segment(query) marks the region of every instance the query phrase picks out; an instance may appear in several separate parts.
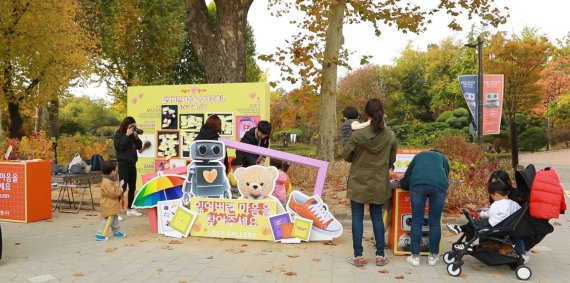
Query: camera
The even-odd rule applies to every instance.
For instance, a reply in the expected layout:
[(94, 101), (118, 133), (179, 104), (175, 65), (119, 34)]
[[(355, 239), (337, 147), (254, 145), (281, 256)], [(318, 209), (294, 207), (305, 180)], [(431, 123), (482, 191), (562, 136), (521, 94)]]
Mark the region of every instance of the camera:
[(143, 130), (136, 127), (137, 126), (134, 126), (131, 127), (133, 130), (134, 131), (139, 135), (141, 135), (145, 132)]

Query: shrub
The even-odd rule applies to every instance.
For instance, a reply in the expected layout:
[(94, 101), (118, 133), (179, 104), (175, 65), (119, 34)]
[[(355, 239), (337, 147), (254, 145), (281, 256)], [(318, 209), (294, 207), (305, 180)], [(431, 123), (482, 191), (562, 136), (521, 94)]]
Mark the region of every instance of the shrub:
[(464, 136), (460, 135), (451, 135), (449, 136), (444, 136), (437, 140), (435, 146), (446, 155), (450, 163), (451, 170), (450, 175), (451, 182), (447, 197), (447, 204), (446, 209), (449, 211), (455, 211), (463, 207), (470, 206), (480, 206), (488, 204), (487, 182), (488, 178), (493, 171), (500, 168), (500, 164), (496, 161), (488, 161), (481, 146), (468, 143)]
[(71, 161), (76, 153), (79, 153), (83, 160), (89, 160), (94, 153), (101, 154), (105, 160), (106, 160), (115, 155), (112, 143), (113, 143), (112, 139), (90, 136), (84, 136), (77, 135), (73, 136), (62, 136), (58, 141), (58, 162), (63, 163), (67, 163)]
[(444, 122), (448, 119), (453, 115), (453, 111), (446, 111), (442, 113), (441, 113), (436, 120), (436, 122)]
[(465, 108), (458, 108), (454, 110), (453, 111), (453, 116), (458, 117), (465, 117), (469, 116), (469, 113), (467, 109)]
[(534, 127), (530, 127), (519, 136), (519, 145), (521, 149), (526, 150), (533, 152), (537, 150), (546, 146), (547, 141), (544, 130), (542, 128)]
[(551, 133), (551, 139), (555, 144), (564, 146), (566, 147), (570, 147), (570, 129), (566, 128), (562, 128), (558, 129), (553, 129)]
[(13, 149), (12, 151), (11, 158), (23, 160), (40, 159), (48, 160), (52, 160), (54, 156), (54, 152), (53, 147), (54, 139), (50, 138), (43, 132), (38, 132), (24, 137), (20, 140), (16, 139), (12, 139), (4, 140), (0, 142), (0, 147), (5, 151), (11, 144)]

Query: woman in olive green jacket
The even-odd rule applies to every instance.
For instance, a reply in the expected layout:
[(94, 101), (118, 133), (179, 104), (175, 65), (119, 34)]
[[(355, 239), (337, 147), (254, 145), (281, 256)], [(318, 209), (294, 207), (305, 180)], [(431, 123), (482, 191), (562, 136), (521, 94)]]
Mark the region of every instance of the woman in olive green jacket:
[(362, 266), (368, 262), (363, 256), (362, 238), (363, 230), (364, 204), (369, 204), (370, 212), (376, 245), (376, 265), (381, 266), (387, 264), (388, 260), (384, 253), (384, 227), (382, 219), (382, 205), (388, 201), (391, 197), (389, 170), (395, 163), (397, 142), (393, 131), (386, 127), (383, 120), (384, 115), (383, 104), (379, 99), (370, 99), (365, 106), (365, 111), (370, 125), (362, 129), (353, 132), (348, 142), (344, 147), (342, 153), (344, 159), (352, 163), (350, 168), (349, 175), (347, 196), (350, 200), (351, 206), (354, 256), (349, 257), (348, 262), (356, 266)]

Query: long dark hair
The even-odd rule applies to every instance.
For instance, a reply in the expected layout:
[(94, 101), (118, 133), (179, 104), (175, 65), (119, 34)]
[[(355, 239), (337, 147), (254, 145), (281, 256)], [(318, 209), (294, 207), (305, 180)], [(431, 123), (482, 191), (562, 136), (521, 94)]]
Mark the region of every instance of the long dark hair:
[(135, 119), (133, 117), (129, 116), (126, 116), (122, 121), (117, 132), (123, 134), (123, 135), (126, 134), (127, 129), (129, 125), (136, 123)]
[(374, 132), (380, 132), (384, 127), (384, 113), (383, 104), (379, 99), (373, 98), (368, 101), (365, 106), (365, 112), (367, 116), (371, 118), (370, 124)]

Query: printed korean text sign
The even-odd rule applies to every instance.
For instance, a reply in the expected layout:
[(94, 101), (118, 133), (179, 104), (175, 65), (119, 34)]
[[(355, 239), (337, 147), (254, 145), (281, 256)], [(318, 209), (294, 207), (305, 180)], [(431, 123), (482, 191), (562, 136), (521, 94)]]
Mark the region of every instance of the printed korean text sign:
[(266, 240), (273, 241), (274, 239), (269, 219), (269, 217), (277, 213), (277, 201), (269, 200), (224, 199), (200, 198), (191, 198), (190, 210), (197, 212), (198, 216), (190, 234), (192, 236), (196, 236), (220, 238), (229, 238), (253, 240)]
[[(137, 172), (139, 176), (160, 171), (165, 171), (190, 161), (190, 146), (199, 132), (202, 126), (211, 115), (217, 115), (221, 121), (221, 138), (235, 141), (239, 141), (245, 132), (255, 126), (259, 120), (270, 120), (270, 102), (269, 89), (267, 83), (224, 83), (217, 84), (173, 85), (149, 86), (133, 86), (128, 88), (128, 105), (127, 114), (136, 120), (138, 128), (144, 130), (144, 134), (139, 136), (145, 146), (138, 153)], [(235, 156), (234, 149), (228, 149), (228, 156)], [(140, 187), (142, 183), (139, 178), (136, 184)]]
[(51, 218), (52, 214), (51, 208), (51, 163), (48, 161), (7, 161), (5, 162), (0, 162), (0, 220), (19, 222), (25, 222), (27, 223)]
[(4, 163), (0, 163), (0, 220), (26, 221), (26, 202), (25, 179), (25, 163), (9, 162)]

